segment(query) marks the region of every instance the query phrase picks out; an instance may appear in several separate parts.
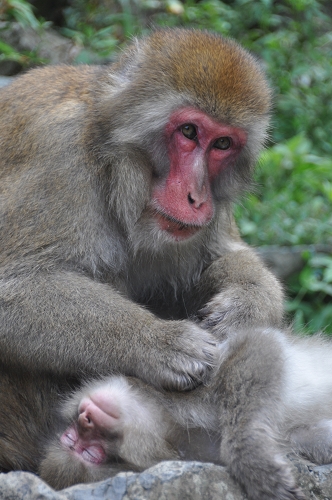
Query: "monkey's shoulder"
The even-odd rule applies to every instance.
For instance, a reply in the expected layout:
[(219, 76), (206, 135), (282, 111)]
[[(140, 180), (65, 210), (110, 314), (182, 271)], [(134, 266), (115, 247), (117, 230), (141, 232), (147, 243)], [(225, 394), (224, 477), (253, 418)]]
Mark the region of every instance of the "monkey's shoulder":
[(78, 66), (64, 65), (57, 65), (55, 66), (49, 66), (33, 69), (15, 79), (12, 83), (1, 90), (0, 95), (0, 101), (3, 106), (10, 106), (15, 107), (15, 112), (18, 113), (18, 107), (28, 112), (33, 113), (41, 107), (44, 109), (51, 108), (56, 104), (71, 100), (75, 100), (89, 102), (101, 83), (107, 78), (108, 70), (106, 66), (94, 66), (82, 65)]

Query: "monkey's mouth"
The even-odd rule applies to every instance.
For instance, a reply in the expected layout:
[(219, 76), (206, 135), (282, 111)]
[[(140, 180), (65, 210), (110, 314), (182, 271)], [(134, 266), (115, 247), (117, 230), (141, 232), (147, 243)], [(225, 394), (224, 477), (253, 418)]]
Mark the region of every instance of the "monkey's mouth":
[(172, 217), (166, 215), (159, 212), (155, 212), (154, 216), (157, 221), (160, 228), (161, 229), (169, 234), (177, 241), (185, 240), (189, 238), (201, 230), (202, 226), (187, 224)]

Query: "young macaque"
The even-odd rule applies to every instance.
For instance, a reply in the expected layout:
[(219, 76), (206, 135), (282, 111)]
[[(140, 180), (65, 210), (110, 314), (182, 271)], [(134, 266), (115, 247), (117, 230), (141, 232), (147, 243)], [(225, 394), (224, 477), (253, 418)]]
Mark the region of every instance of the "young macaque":
[(63, 422), (61, 430), (48, 446), (46, 456), (39, 469), (42, 477), (57, 489), (73, 484), (106, 478), (121, 470), (142, 470), (162, 460), (177, 459), (205, 460), (225, 465), (231, 474), (244, 488), (250, 500), (271, 500), (304, 499), (283, 456), (290, 450), (300, 453), (316, 463), (322, 464), (332, 462), (332, 344), (318, 336), (310, 339), (298, 339), (274, 328), (231, 332), (227, 340), (221, 341), (219, 367), (209, 385), (187, 393), (159, 392), (137, 379), (116, 376), (89, 383), (67, 399), (62, 411)]

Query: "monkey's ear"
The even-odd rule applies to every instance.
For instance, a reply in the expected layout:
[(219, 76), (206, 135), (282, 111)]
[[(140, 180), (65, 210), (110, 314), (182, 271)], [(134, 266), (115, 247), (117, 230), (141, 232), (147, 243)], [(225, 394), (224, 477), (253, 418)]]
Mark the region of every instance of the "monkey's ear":
[(146, 44), (144, 38), (140, 39), (134, 38), (131, 46), (127, 48), (125, 52), (123, 52), (119, 59), (117, 64), (113, 67), (115, 71), (113, 75), (116, 79), (118, 84), (120, 88), (124, 88), (131, 83), (135, 75), (139, 73), (141, 64), (144, 56), (144, 47)]

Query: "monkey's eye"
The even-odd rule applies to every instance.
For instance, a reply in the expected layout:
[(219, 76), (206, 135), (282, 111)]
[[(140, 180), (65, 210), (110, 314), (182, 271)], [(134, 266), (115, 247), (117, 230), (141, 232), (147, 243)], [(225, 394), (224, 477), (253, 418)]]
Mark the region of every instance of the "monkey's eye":
[(195, 140), (197, 136), (197, 134), (196, 127), (192, 124), (186, 124), (182, 126), (181, 129), (182, 132), (185, 137), (191, 140)]
[(222, 150), (226, 150), (230, 148), (232, 144), (232, 141), (230, 137), (220, 137), (214, 142), (213, 147)]

